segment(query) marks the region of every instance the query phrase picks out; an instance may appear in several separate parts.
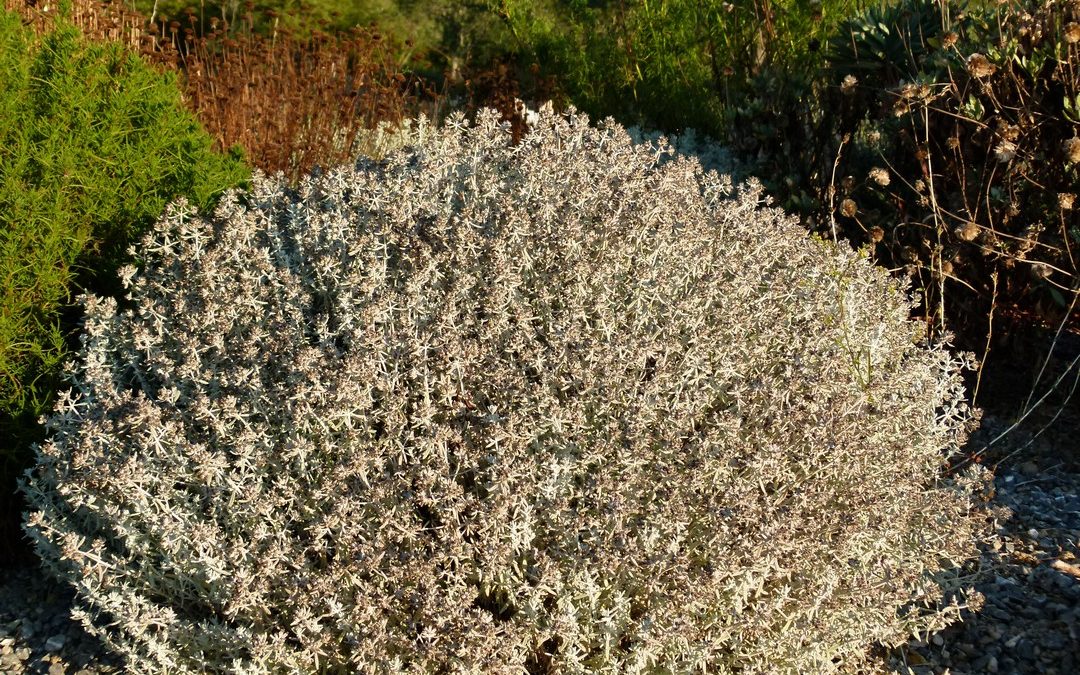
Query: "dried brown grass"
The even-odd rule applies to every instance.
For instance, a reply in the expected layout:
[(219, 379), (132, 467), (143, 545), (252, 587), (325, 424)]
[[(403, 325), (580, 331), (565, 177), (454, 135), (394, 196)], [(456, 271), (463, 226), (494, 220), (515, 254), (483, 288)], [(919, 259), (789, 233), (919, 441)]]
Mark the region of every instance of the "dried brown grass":
[(279, 29), (267, 37), (253, 32), (250, 14), (236, 31), (211, 19), (212, 32), (203, 37), (196, 36), (197, 19), (191, 10), (184, 21), (162, 22), (162, 31), (180, 58), (189, 104), (224, 149), (238, 143), (245, 148), (253, 165), (270, 173), (282, 171), (294, 182), (317, 165), (325, 167), (352, 161), (359, 131), (376, 127), (381, 122), (396, 124), (417, 109), (418, 94), (436, 95), (416, 78), (405, 74), (395, 59), (393, 42), (373, 28), (357, 28), (344, 35), (330, 35), (317, 30), (306, 36)]
[[(146, 40), (147, 18), (125, 7), (122, 3), (91, 0), (71, 0), (71, 8), (68, 19), (89, 38), (96, 40), (121, 42), (135, 49), (142, 49), (148, 44)], [(39, 34), (51, 29), (59, 15), (58, 5), (55, 1), (25, 0), (4, 0), (5, 9), (19, 14), (25, 24), (30, 26)]]

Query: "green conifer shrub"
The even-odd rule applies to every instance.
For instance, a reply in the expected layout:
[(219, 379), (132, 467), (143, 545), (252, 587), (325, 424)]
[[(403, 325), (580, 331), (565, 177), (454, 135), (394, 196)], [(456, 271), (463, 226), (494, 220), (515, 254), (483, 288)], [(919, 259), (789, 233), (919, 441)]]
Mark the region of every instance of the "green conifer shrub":
[(24, 489), (32, 506), (25, 526), (47, 568), (78, 591), (78, 618), (141, 673), (659, 673), (812, 673), (858, 669), (875, 641), (895, 644), (957, 616), (942, 594), (957, 589), (956, 567), (973, 552), (972, 477), (949, 482), (941, 470), (972, 424), (959, 373), (967, 358), (919, 341), (920, 328), (907, 319), (912, 299), (864, 256), (808, 236), (791, 217), (762, 205), (760, 185), (740, 187), (684, 157), (663, 161), (664, 145), (638, 145), (611, 119), (595, 128), (574, 111), (558, 116), (547, 106), (517, 145), (495, 111), (483, 111), (472, 125), (457, 113), (440, 130), (419, 122), (410, 145), (380, 161), (365, 160), (306, 179), (297, 189), (258, 174), (249, 193), (230, 192), (210, 218), (200, 218), (181, 200), (143, 242), (140, 264), (120, 271), (135, 306), (87, 295), (85, 339)]
[(16, 477), (32, 463), (31, 441), (42, 439), (38, 417), (51, 408), (62, 361), (69, 355), (65, 339), (75, 328), (76, 317), (66, 310), (74, 288), (89, 288), (99, 293), (119, 292), (115, 272), (128, 245), (156, 221), (168, 201), (185, 194), (195, 205), (207, 206), (215, 195), (247, 178), (248, 172), (238, 157), (212, 153), (211, 140), (183, 107), (173, 77), (158, 72), (118, 45), (87, 43), (76, 29), (60, 19), (55, 29), (38, 39), (13, 12), (1, 11), (0, 16), (0, 513), (5, 526), (11, 514), (12, 529), (0, 528), (0, 560), (18, 537), (15, 522), (21, 509), (13, 507)]

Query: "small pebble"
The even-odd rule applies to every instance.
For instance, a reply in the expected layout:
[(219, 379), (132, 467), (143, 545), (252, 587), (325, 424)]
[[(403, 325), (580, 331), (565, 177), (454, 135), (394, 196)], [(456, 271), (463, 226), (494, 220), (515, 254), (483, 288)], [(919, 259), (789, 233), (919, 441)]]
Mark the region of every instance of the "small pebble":
[(51, 652), (57, 652), (62, 649), (66, 641), (66, 637), (60, 633), (51, 637), (46, 641), (45, 646), (46, 651)]
[(1036, 656), (1035, 645), (1030, 640), (1022, 639), (1017, 645), (1016, 652), (1019, 657), (1025, 661), (1030, 661), (1034, 660)]
[(7, 670), (10, 669), (21, 668), (21, 662), (13, 653), (7, 653), (0, 655), (0, 668)]
[(979, 654), (978, 648), (973, 644), (969, 642), (961, 642), (956, 645), (956, 649), (961, 652), (969, 658), (974, 657)]

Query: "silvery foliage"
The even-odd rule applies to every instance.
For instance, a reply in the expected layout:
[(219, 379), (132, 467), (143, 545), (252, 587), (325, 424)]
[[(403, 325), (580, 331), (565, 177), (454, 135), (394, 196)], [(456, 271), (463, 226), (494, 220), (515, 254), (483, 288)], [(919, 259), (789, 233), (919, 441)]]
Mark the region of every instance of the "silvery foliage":
[(545, 107), (518, 146), (492, 110), (470, 123), (455, 115), (440, 129), (418, 121), (412, 145), (385, 158), (327, 171), (294, 189), (260, 174), (248, 193), (231, 192), (210, 218), (197, 217), (183, 201), (172, 206), (140, 247), (141, 267), (122, 270), (131, 307), (88, 296), (82, 348), (23, 487), (31, 506), (25, 526), (47, 568), (78, 591), (77, 618), (141, 673), (229, 672), (487, 673), (826, 672), (860, 667), (875, 640), (892, 644), (955, 619), (958, 607), (939, 602), (972, 549), (971, 481), (943, 480), (943, 456), (963, 441), (972, 423), (959, 372), (966, 362), (940, 345), (921, 345), (908, 296), (865, 256), (807, 237), (792, 218), (764, 205), (759, 185), (739, 187), (682, 156), (657, 164), (668, 148), (637, 144), (612, 120), (594, 127), (572, 110), (562, 116)]

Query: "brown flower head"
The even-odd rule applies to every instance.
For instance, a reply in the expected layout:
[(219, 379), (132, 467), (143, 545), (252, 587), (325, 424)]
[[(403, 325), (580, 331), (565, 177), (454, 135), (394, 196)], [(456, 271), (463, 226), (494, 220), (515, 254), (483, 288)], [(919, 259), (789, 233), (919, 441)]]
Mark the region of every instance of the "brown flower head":
[(1015, 158), (1017, 151), (1017, 145), (1009, 140), (1003, 140), (994, 148), (994, 155), (996, 160), (1002, 163), (1006, 163)]
[(1071, 138), (1066, 140), (1063, 145), (1067, 163), (1072, 164), (1080, 163), (1080, 137), (1074, 136)]
[(881, 186), (888, 186), (890, 183), (890, 176), (887, 170), (880, 167), (875, 167), (870, 170), (869, 174), (869, 178)]
[(970, 242), (975, 240), (978, 236), (980, 231), (978, 225), (973, 222), (968, 222), (954, 230), (954, 234), (959, 240)]
[(974, 77), (980, 79), (991, 76), (997, 69), (985, 56), (980, 53), (972, 53), (967, 60), (967, 65), (969, 73)]
[(846, 217), (854, 217), (857, 212), (857, 205), (852, 199), (846, 199), (841, 202), (840, 209), (841, 214)]
[(1067, 43), (1074, 44), (1080, 41), (1080, 24), (1073, 22), (1067, 23), (1064, 28), (1064, 38)]

